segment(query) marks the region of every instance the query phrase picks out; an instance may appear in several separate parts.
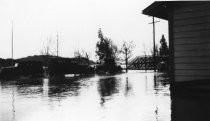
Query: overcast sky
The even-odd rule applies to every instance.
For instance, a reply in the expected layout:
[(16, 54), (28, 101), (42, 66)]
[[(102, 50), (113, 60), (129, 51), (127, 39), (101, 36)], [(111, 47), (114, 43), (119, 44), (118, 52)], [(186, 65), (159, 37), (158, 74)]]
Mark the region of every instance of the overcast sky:
[[(136, 45), (134, 52), (134, 56), (138, 55), (142, 55), (145, 48), (149, 54), (152, 47), (152, 25), (147, 23), (152, 22), (152, 18), (142, 14), (142, 10), (151, 4), (154, 1), (144, 0), (0, 0), (0, 58), (11, 58), (11, 37), (12, 19), (14, 23), (14, 58), (18, 58), (33, 55), (38, 55), (47, 43), (50, 38), (51, 40), (51, 49), (54, 53), (56, 50), (56, 33), (58, 33), (59, 39), (59, 52), (61, 56), (68, 57), (72, 57), (75, 50), (83, 50), (87, 52), (91, 52), (91, 58), (95, 59), (95, 52), (96, 42), (99, 40), (97, 34), (100, 27), (106, 37), (110, 38), (120, 47), (123, 41), (133, 41)], [(158, 44), (163, 33), (168, 41), (168, 30), (167, 21), (155, 19), (161, 21), (156, 24), (156, 40)]]

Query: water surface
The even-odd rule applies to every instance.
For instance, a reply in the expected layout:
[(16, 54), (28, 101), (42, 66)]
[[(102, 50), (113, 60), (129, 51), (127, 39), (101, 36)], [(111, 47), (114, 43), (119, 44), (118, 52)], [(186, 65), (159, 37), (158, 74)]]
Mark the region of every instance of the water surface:
[(72, 79), (66, 79), (62, 77), (55, 77), (51, 79), (32, 79), (5, 81), (0, 81), (0, 121), (59, 121), (101, 121), (171, 121), (171, 94), (169, 89), (168, 78), (159, 73), (147, 72), (149, 73), (141, 72), (134, 72), (134, 71), (127, 74), (121, 74), (113, 76), (95, 76)]

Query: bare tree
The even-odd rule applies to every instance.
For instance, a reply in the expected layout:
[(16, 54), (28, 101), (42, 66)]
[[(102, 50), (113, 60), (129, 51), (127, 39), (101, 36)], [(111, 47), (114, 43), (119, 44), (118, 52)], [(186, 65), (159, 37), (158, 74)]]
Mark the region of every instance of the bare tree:
[(90, 52), (87, 52), (83, 50), (82, 51), (78, 50), (77, 49), (74, 53), (74, 57), (79, 58), (85, 58), (90, 59)]
[(124, 54), (124, 58), (126, 66), (126, 74), (128, 71), (128, 67), (127, 69), (128, 65), (128, 60), (131, 58), (133, 50), (135, 46), (133, 42), (134, 41), (128, 41), (130, 42), (124, 41), (123, 40), (123, 44), (121, 50), (122, 54)]
[[(158, 56), (159, 54), (158, 48), (159, 48), (157, 44), (155, 46), (155, 55)], [(154, 56), (154, 49), (152, 47), (150, 50), (152, 56)]]
[(90, 63), (90, 52), (85, 52), (83, 49), (81, 52), (78, 50), (74, 52), (75, 59), (76, 58), (86, 58), (89, 66)]
[(91, 53), (89, 52), (85, 52), (85, 57), (89, 60), (91, 56)]
[(82, 55), (79, 50), (76, 50), (74, 53), (74, 57), (77, 58), (81, 58), (82, 56)]
[(142, 51), (145, 57), (146, 58), (147, 53), (146, 55), (147, 50), (145, 44), (141, 45), (143, 46), (143, 50)]
[(48, 55), (53, 55), (53, 51), (52, 53), (51, 48), (52, 41), (50, 37), (49, 39), (48, 37), (47, 42), (44, 46), (42, 50), (40, 52), (41, 55), (50, 56)]

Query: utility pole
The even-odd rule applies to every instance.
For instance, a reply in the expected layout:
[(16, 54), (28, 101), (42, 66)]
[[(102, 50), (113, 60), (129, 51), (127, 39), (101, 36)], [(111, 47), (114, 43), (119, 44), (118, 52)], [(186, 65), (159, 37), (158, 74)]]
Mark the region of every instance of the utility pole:
[(159, 22), (161, 21), (155, 21), (154, 19), (154, 15), (152, 18), (152, 22), (148, 24), (153, 24), (153, 52), (154, 66), (154, 71), (156, 71), (156, 50), (155, 47), (156, 49), (155, 44), (156, 46), (155, 41), (155, 23)]
[(59, 56), (58, 53), (58, 31), (56, 37), (57, 35), (57, 58)]
[(12, 21), (12, 34), (11, 41), (11, 45), (12, 57), (12, 66), (13, 64), (13, 19)]

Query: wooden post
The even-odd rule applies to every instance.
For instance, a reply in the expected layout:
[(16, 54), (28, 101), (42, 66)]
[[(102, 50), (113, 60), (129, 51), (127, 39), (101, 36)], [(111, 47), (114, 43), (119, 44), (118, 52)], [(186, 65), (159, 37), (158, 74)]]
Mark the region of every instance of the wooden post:
[(152, 21), (153, 25), (153, 53), (154, 67), (154, 71), (156, 71), (156, 57), (155, 59), (156, 55), (156, 54), (155, 50), (156, 52), (155, 47), (155, 26), (154, 17), (152, 17), (153, 19), (153, 23)]
[(160, 22), (158, 21), (154, 21), (154, 15), (152, 18), (153, 20), (151, 21), (153, 22), (148, 24), (153, 24), (153, 55), (154, 67), (154, 71), (156, 71), (156, 52), (155, 47), (156, 49), (155, 44), (155, 23)]

